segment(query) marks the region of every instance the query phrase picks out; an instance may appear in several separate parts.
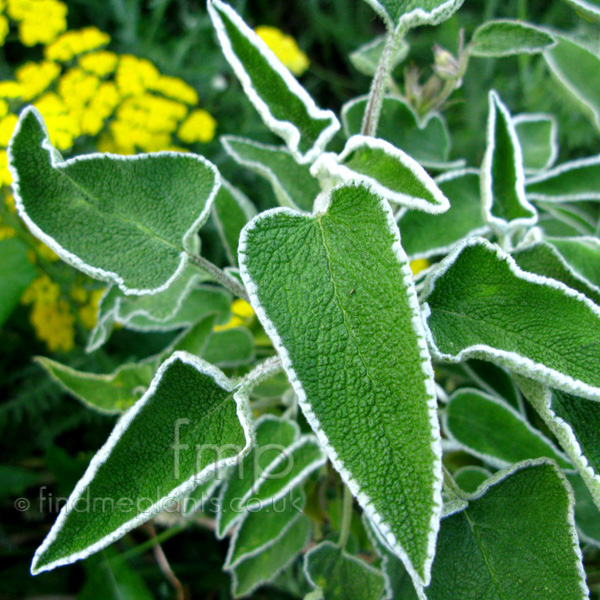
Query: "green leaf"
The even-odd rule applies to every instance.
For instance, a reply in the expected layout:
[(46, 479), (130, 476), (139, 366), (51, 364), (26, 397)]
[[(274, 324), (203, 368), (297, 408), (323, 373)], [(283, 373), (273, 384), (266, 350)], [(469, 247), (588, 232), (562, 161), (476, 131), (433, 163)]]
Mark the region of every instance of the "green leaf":
[[(520, 268), (531, 273), (554, 279), (585, 295), (600, 306), (600, 287), (587, 279), (570, 264), (565, 256), (553, 245), (547, 241), (542, 241), (519, 247), (511, 253)], [(579, 254), (579, 244), (574, 244), (574, 259), (575, 265), (580, 265), (587, 271), (592, 271), (593, 265), (579, 262), (588, 258), (586, 251)]]
[[(333, 464), (371, 519), (375, 521), (414, 577), (427, 580), (440, 512), (440, 446), (432, 368), (427, 350), (411, 272), (388, 204), (362, 184), (339, 186), (317, 200), (314, 215), (302, 215), (286, 209), (275, 209), (259, 215), (244, 229), (239, 249), (241, 273), (254, 309), (277, 350), (303, 412)], [(367, 247), (356, 240), (368, 240)]]
[(596, 231), (597, 221), (596, 215), (591, 213), (596, 212), (593, 203), (586, 204), (581, 202), (571, 203), (557, 203), (536, 201), (537, 207), (543, 209), (544, 213), (540, 221), (539, 226), (544, 234), (550, 236), (567, 237), (585, 235), (594, 235)]
[(77, 596), (78, 600), (96, 600), (100, 597), (104, 600), (154, 600), (152, 595), (141, 576), (130, 566), (124, 557), (112, 548), (109, 548), (97, 558), (89, 560), (90, 564), (85, 563), (88, 574), (85, 584)]
[(255, 359), (255, 348), (254, 339), (250, 331), (244, 327), (237, 327), (239, 328), (230, 329), (213, 333), (209, 338), (205, 347), (201, 353), (201, 357), (208, 362), (221, 368), (234, 368), (252, 363)]
[(442, 519), (431, 585), (424, 590), (423, 598), (430, 600), (489, 600), (502, 598), (536, 600), (582, 600), (589, 597), (573, 516), (573, 498), (565, 478), (554, 463), (542, 459), (518, 464), (510, 470), (496, 474), (469, 499), (468, 508)]
[(104, 446), (98, 451), (61, 512), (49, 534), (35, 554), (31, 571), (35, 574), (77, 561), (102, 549), (169, 506), (171, 502), (190, 491), (218, 468), (235, 464), (247, 454), (253, 441), (253, 429), (246, 401), (219, 370), (187, 353), (178, 352), (162, 364), (146, 394), (121, 418)]
[[(386, 39), (385, 35), (375, 37), (371, 42), (364, 44), (354, 51), (349, 56), (350, 60), (355, 68), (361, 73), (370, 77), (375, 75), (379, 63), (385, 47)], [(395, 54), (392, 60), (392, 70), (400, 64), (407, 57), (409, 50), (409, 46), (405, 39), (399, 39), (394, 50)]]
[(292, 563), (308, 542), (310, 537), (310, 520), (302, 514), (277, 542), (259, 554), (251, 557), (236, 565), (232, 571), (232, 595), (236, 598), (248, 596), (257, 588), (272, 581)]
[(580, 540), (584, 543), (589, 543), (600, 549), (600, 513), (589, 490), (582, 477), (578, 475), (566, 475), (573, 489), (575, 497), (575, 520)]
[(36, 270), (27, 257), (27, 247), (17, 238), (0, 240), (0, 280), (2, 284), (0, 288), (0, 327), (8, 319), (18, 304), (23, 293), (36, 276)]
[(600, 79), (597, 75), (600, 71), (600, 57), (596, 54), (572, 40), (564, 37), (557, 37), (558, 44), (544, 54), (547, 63), (556, 79), (576, 101), (586, 115), (592, 121), (596, 128), (600, 130)]
[(473, 359), (461, 364), (467, 374), (474, 382), (478, 386), (488, 393), (505, 402), (519, 412), (524, 413), (524, 407), (521, 395), (510, 374), (504, 369), (492, 363)]
[(512, 118), (522, 151), (524, 169), (528, 173), (543, 171), (549, 169), (555, 162), (558, 156), (558, 128), (556, 118), (549, 114), (523, 114)]
[(423, 299), (433, 355), (442, 361), (461, 362), (470, 357), (493, 362), (511, 371), (563, 390), (600, 401), (600, 374), (595, 366), (600, 358), (600, 309), (588, 299), (561, 283), (523, 271), (516, 264), (513, 259), (498, 247), (482, 239), (474, 238), (465, 242), (452, 253), (428, 279)]
[(571, 465), (564, 455), (546, 438), (529, 424), (521, 414), (496, 398), (474, 389), (460, 389), (452, 395), (443, 417), (444, 429), (450, 438), (456, 441), (470, 454), (497, 468), (505, 468), (523, 460), (547, 457), (555, 460), (562, 468), (571, 469)]
[(9, 163), (14, 182), (15, 202), (20, 215), (32, 232), (64, 260), (92, 277), (117, 283), (125, 294), (153, 294), (165, 290), (184, 271), (190, 255), (198, 251), (197, 232), (209, 215), (211, 205), (221, 181), (215, 166), (202, 157), (187, 153), (165, 152), (128, 156), (94, 154), (63, 160), (57, 150), (51, 146), (43, 119), (37, 109), (29, 106), (21, 115), (9, 147)]
[(450, 207), (449, 201), (438, 188), (433, 180), (417, 162), (405, 153), (384, 140), (367, 136), (355, 135), (348, 140), (342, 153), (338, 156), (332, 153), (324, 153), (317, 160), (311, 169), (312, 173), (325, 181), (346, 182), (356, 181), (368, 184), (374, 192), (384, 197), (390, 202), (399, 204), (408, 208), (421, 210), (430, 214), (438, 214), (447, 211)]
[(496, 92), (492, 91), (489, 96), (489, 113), (487, 131), (487, 146), (481, 170), (481, 181), (484, 210), (484, 218), (492, 225), (503, 231), (511, 227), (532, 226), (537, 220), (537, 211), (527, 200), (525, 195), (523, 163), (521, 148), (510, 113), (500, 99)]
[(339, 129), (340, 124), (332, 111), (319, 109), (309, 94), (282, 64), (262, 40), (248, 27), (237, 13), (227, 4), (219, 0), (209, 0), (208, 9), (225, 56), (241, 83), (246, 94), (259, 113), (265, 124), (275, 133), (284, 139), (290, 150), (299, 163), (310, 163), (316, 158)]
[(593, 237), (555, 238), (549, 237), (548, 240), (561, 254), (577, 275), (586, 280), (591, 286), (600, 287), (600, 239)]
[(492, 476), (492, 473), (483, 467), (469, 465), (458, 469), (453, 475), (453, 477), (458, 486), (464, 491), (470, 494), (475, 493), (480, 486), (488, 479)]
[(256, 443), (248, 455), (241, 462), (237, 469), (233, 469), (221, 487), (219, 498), (219, 508), (217, 516), (217, 536), (222, 539), (243, 517), (247, 508), (247, 502), (253, 495), (263, 478), (268, 476), (270, 465), (284, 455), (290, 445), (299, 438), (299, 429), (296, 422), (277, 417), (269, 414), (262, 416), (256, 424)]
[(523, 392), (555, 436), (581, 475), (593, 496), (596, 505), (600, 507), (600, 404), (566, 393), (548, 388), (529, 380), (518, 378), (517, 382)]
[(232, 266), (237, 266), (237, 248), (240, 234), (245, 224), (257, 214), (256, 208), (243, 193), (228, 182), (223, 180), (212, 209), (212, 215), (218, 232), (229, 262)]
[(596, 21), (600, 21), (600, 4), (599, 0), (563, 0), (570, 5), (580, 14), (591, 20)]
[(230, 541), (224, 568), (229, 571), (241, 562), (259, 554), (276, 543), (294, 524), (301, 516), (306, 504), (306, 497), (302, 489), (290, 490), (289, 495), (275, 501), (266, 502), (254, 501), (252, 511), (247, 513), (239, 527), (234, 533)]
[(447, 173), (434, 180), (441, 191), (450, 200), (450, 210), (432, 219), (430, 215), (415, 211), (405, 211), (398, 222), (403, 240), (404, 249), (412, 259), (427, 258), (438, 255), (445, 255), (462, 239), (486, 233), (489, 229), (483, 220), (481, 208), (479, 171), (474, 170), (467, 170)]
[[(437, 113), (432, 113), (424, 119), (420, 119), (411, 106), (401, 99), (394, 96), (384, 96), (378, 130), (378, 136), (405, 152), (425, 167), (441, 169), (453, 167), (460, 167), (464, 163), (447, 163), (451, 145), (450, 135), (443, 116)], [(360, 134), (364, 115), (368, 100), (368, 96), (362, 96), (345, 104), (342, 109), (342, 119), (347, 137)]]
[(401, 33), (411, 28), (423, 25), (436, 25), (450, 18), (454, 12), (458, 10), (462, 4), (464, 0), (365, 0), (379, 15), (384, 21), (389, 30)]
[(384, 590), (385, 582), (382, 573), (358, 558), (350, 555), (345, 552), (338, 546), (326, 540), (310, 550), (305, 556), (305, 572), (309, 582), (315, 587), (323, 589), (323, 600), (380, 600)]
[(537, 54), (549, 49), (556, 43), (555, 38), (549, 33), (533, 25), (519, 21), (507, 20), (498, 20), (487, 22), (476, 29), (468, 48), (469, 52), (472, 56), (485, 57), (502, 57), (520, 54)]
[(564, 163), (551, 170), (528, 179), (526, 185), (527, 196), (531, 200), (549, 202), (569, 202), (591, 200), (600, 200), (600, 156), (582, 159)]
[(280, 205), (307, 211), (311, 211), (315, 199), (321, 190), (318, 180), (310, 174), (310, 166), (298, 164), (290, 152), (284, 148), (262, 144), (246, 139), (233, 136), (222, 136), (221, 141), (226, 151), (237, 163), (250, 169), (267, 179), (270, 183)]
[[(189, 516), (199, 511), (208, 512), (208, 508), (206, 503), (213, 499), (215, 493), (222, 481), (224, 476), (223, 471), (217, 471), (204, 481), (196, 486), (191, 492), (178, 500), (178, 505), (180, 510), (185, 516)], [(214, 500), (211, 505), (215, 504)]]

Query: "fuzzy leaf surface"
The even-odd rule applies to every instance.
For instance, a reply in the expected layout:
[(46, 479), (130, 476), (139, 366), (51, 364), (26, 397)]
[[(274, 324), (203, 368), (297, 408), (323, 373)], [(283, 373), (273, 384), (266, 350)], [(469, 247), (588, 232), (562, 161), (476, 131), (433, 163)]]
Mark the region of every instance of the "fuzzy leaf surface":
[(535, 54), (543, 52), (555, 44), (554, 36), (530, 24), (519, 21), (505, 20), (489, 21), (477, 28), (473, 35), (468, 51), (474, 56), (485, 57), (501, 57), (519, 54)]

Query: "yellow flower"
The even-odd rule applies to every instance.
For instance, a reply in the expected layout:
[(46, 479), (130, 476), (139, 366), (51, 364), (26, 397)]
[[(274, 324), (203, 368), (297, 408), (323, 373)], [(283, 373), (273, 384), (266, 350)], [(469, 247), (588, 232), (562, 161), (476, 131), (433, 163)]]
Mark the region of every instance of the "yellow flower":
[(8, 113), (9, 109), (9, 103), (4, 100), (0, 99), (0, 118), (1, 118), (5, 117)]
[[(8, 168), (8, 159), (7, 154), (5, 150), (0, 150), (0, 186), (9, 186), (12, 182), (12, 177)], [(15, 212), (14, 205), (14, 200), (11, 195), (10, 197), (8, 197), (12, 199), (12, 206), (9, 202), (9, 200), (7, 197), (7, 205), (11, 211), (11, 212)]]
[(0, 120), (0, 146), (7, 147), (15, 127), (18, 121), (17, 115), (10, 113), (5, 117)]
[(14, 81), (2, 81), (0, 84), (0, 98), (13, 99), (20, 98), (22, 94), (22, 90), (21, 86), (18, 82)]
[(247, 319), (254, 316), (254, 311), (252, 307), (249, 303), (244, 300), (240, 299), (236, 299), (232, 304), (231, 309), (234, 315), (238, 316), (238, 317)]
[(53, 43), (46, 48), (45, 54), (47, 59), (62, 62), (67, 62), (71, 60), (75, 57), (90, 51), (98, 49), (106, 45), (110, 42), (110, 36), (95, 27), (89, 27), (79, 30), (72, 30), (67, 32), (62, 35)]
[(59, 80), (58, 89), (60, 96), (67, 107), (74, 109), (81, 109), (95, 96), (100, 84), (100, 79), (95, 75), (87, 73), (77, 66), (67, 71)]
[(178, 122), (182, 120), (187, 113), (187, 107), (179, 102), (145, 93), (138, 96), (129, 97), (123, 101), (117, 112), (117, 118), (122, 121), (133, 127), (138, 127), (147, 129), (154, 132), (172, 132), (177, 128)]
[(183, 102), (190, 105), (194, 105), (198, 103), (198, 95), (196, 90), (179, 78), (162, 75), (152, 83), (150, 89), (160, 93), (169, 98)]
[(125, 96), (130, 95), (139, 95), (143, 93), (153, 85), (159, 78), (160, 74), (157, 68), (149, 61), (145, 59), (141, 59), (131, 55), (124, 55), (120, 57), (115, 77), (116, 83), (121, 94)]
[(309, 67), (309, 60), (305, 53), (300, 50), (294, 38), (273, 27), (267, 26), (258, 26), (255, 31), (256, 33), (273, 52), (278, 59), (295, 75), (302, 75)]
[(98, 306), (105, 290), (92, 290), (89, 295), (89, 301), (79, 309), (78, 314), (83, 326), (90, 330), (96, 325), (98, 310)]
[(216, 325), (213, 329), (213, 331), (218, 332), (223, 331), (234, 328), (244, 325), (244, 320), (237, 316), (233, 316), (230, 321), (223, 325)]
[(114, 72), (118, 62), (118, 57), (115, 53), (107, 51), (99, 51), (86, 54), (80, 57), (79, 64), (84, 70), (96, 75), (99, 77), (104, 77)]
[(66, 150), (71, 148), (75, 139), (80, 135), (79, 114), (69, 109), (61, 98), (57, 94), (49, 92), (45, 94), (34, 104), (41, 113), (44, 118), (52, 142), (59, 150)]
[(60, 289), (58, 285), (50, 279), (49, 275), (43, 274), (33, 281), (25, 291), (21, 299), (22, 303), (27, 304), (32, 304), (36, 302), (56, 302), (60, 296)]
[(66, 30), (67, 25), (66, 18), (68, 10), (65, 4), (56, 0), (8, 0), (8, 14), (14, 20), (19, 22), (19, 38), (24, 45), (33, 46), (39, 43), (48, 44), (54, 41), (59, 34)]
[(214, 137), (217, 124), (216, 120), (206, 111), (202, 109), (198, 109), (191, 112), (187, 118), (182, 124), (177, 133), (178, 137), (185, 143), (202, 142), (206, 143), (212, 141)]
[(430, 266), (430, 262), (426, 259), (418, 259), (411, 262), (410, 265), (414, 277), (415, 276), (422, 271), (426, 269)]
[(17, 69), (16, 74), (16, 78), (21, 86), (21, 95), (23, 100), (27, 101), (36, 97), (46, 90), (51, 83), (57, 78), (61, 70), (56, 63), (48, 61), (43, 61), (39, 63), (30, 62)]

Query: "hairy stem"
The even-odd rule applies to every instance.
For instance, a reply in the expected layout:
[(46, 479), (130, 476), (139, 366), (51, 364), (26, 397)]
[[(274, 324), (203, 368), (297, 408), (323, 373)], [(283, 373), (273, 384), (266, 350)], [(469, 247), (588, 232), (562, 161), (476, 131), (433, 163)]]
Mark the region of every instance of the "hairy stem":
[(451, 499), (466, 500), (465, 495), (463, 491), (458, 485), (446, 467), (442, 464), (443, 474), (443, 487), (446, 492), (451, 498)]
[(201, 256), (189, 255), (192, 262), (197, 266), (208, 273), (217, 281), (239, 298), (249, 302), (249, 298), (247, 293), (243, 286), (215, 265)]

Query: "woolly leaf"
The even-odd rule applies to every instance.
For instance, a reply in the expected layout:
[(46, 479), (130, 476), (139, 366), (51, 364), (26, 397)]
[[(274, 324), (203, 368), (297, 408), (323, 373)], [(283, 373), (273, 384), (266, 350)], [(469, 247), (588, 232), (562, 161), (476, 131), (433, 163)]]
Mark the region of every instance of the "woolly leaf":
[(411, 274), (388, 203), (362, 185), (343, 185), (318, 199), (314, 215), (303, 215), (279, 208), (258, 216), (244, 230), (239, 248), (241, 272), (253, 306), (279, 354), (305, 417), (318, 436), (332, 462), (368, 514), (376, 522), (414, 577), (427, 580), (440, 512), (440, 446), (433, 376)]
[(502, 57), (520, 54), (535, 54), (543, 52), (551, 47), (556, 43), (554, 37), (547, 32), (533, 25), (519, 21), (505, 20), (498, 20), (487, 22), (476, 29), (469, 46), (470, 55), (482, 57)]
[(216, 168), (204, 158), (188, 153), (164, 152), (123, 157), (114, 155), (93, 154), (66, 160), (51, 146), (42, 117), (34, 107), (28, 107), (21, 115), (9, 147), (9, 161), (14, 183), (15, 201), (20, 215), (33, 233), (67, 262), (93, 277), (114, 282), (127, 294), (153, 294), (166, 289), (181, 274), (188, 263), (189, 254), (195, 254), (198, 249), (197, 231), (207, 218), (221, 180)]
[(488, 479), (492, 476), (491, 472), (482, 467), (468, 465), (459, 469), (453, 474), (454, 480), (461, 489), (470, 494), (475, 493), (478, 488)]
[(590, 543), (600, 549), (600, 513), (598, 508), (594, 501), (593, 497), (581, 476), (577, 475), (566, 475), (573, 489), (575, 497), (575, 518), (580, 540), (584, 543)]
[(547, 170), (554, 164), (558, 155), (558, 129), (556, 120), (552, 115), (538, 114), (524, 114), (515, 117), (513, 121), (522, 151), (523, 164), (525, 171), (529, 173)]
[(578, 13), (583, 14), (587, 18), (594, 21), (600, 21), (600, 2), (597, 0), (563, 0), (567, 3), (573, 7)]

